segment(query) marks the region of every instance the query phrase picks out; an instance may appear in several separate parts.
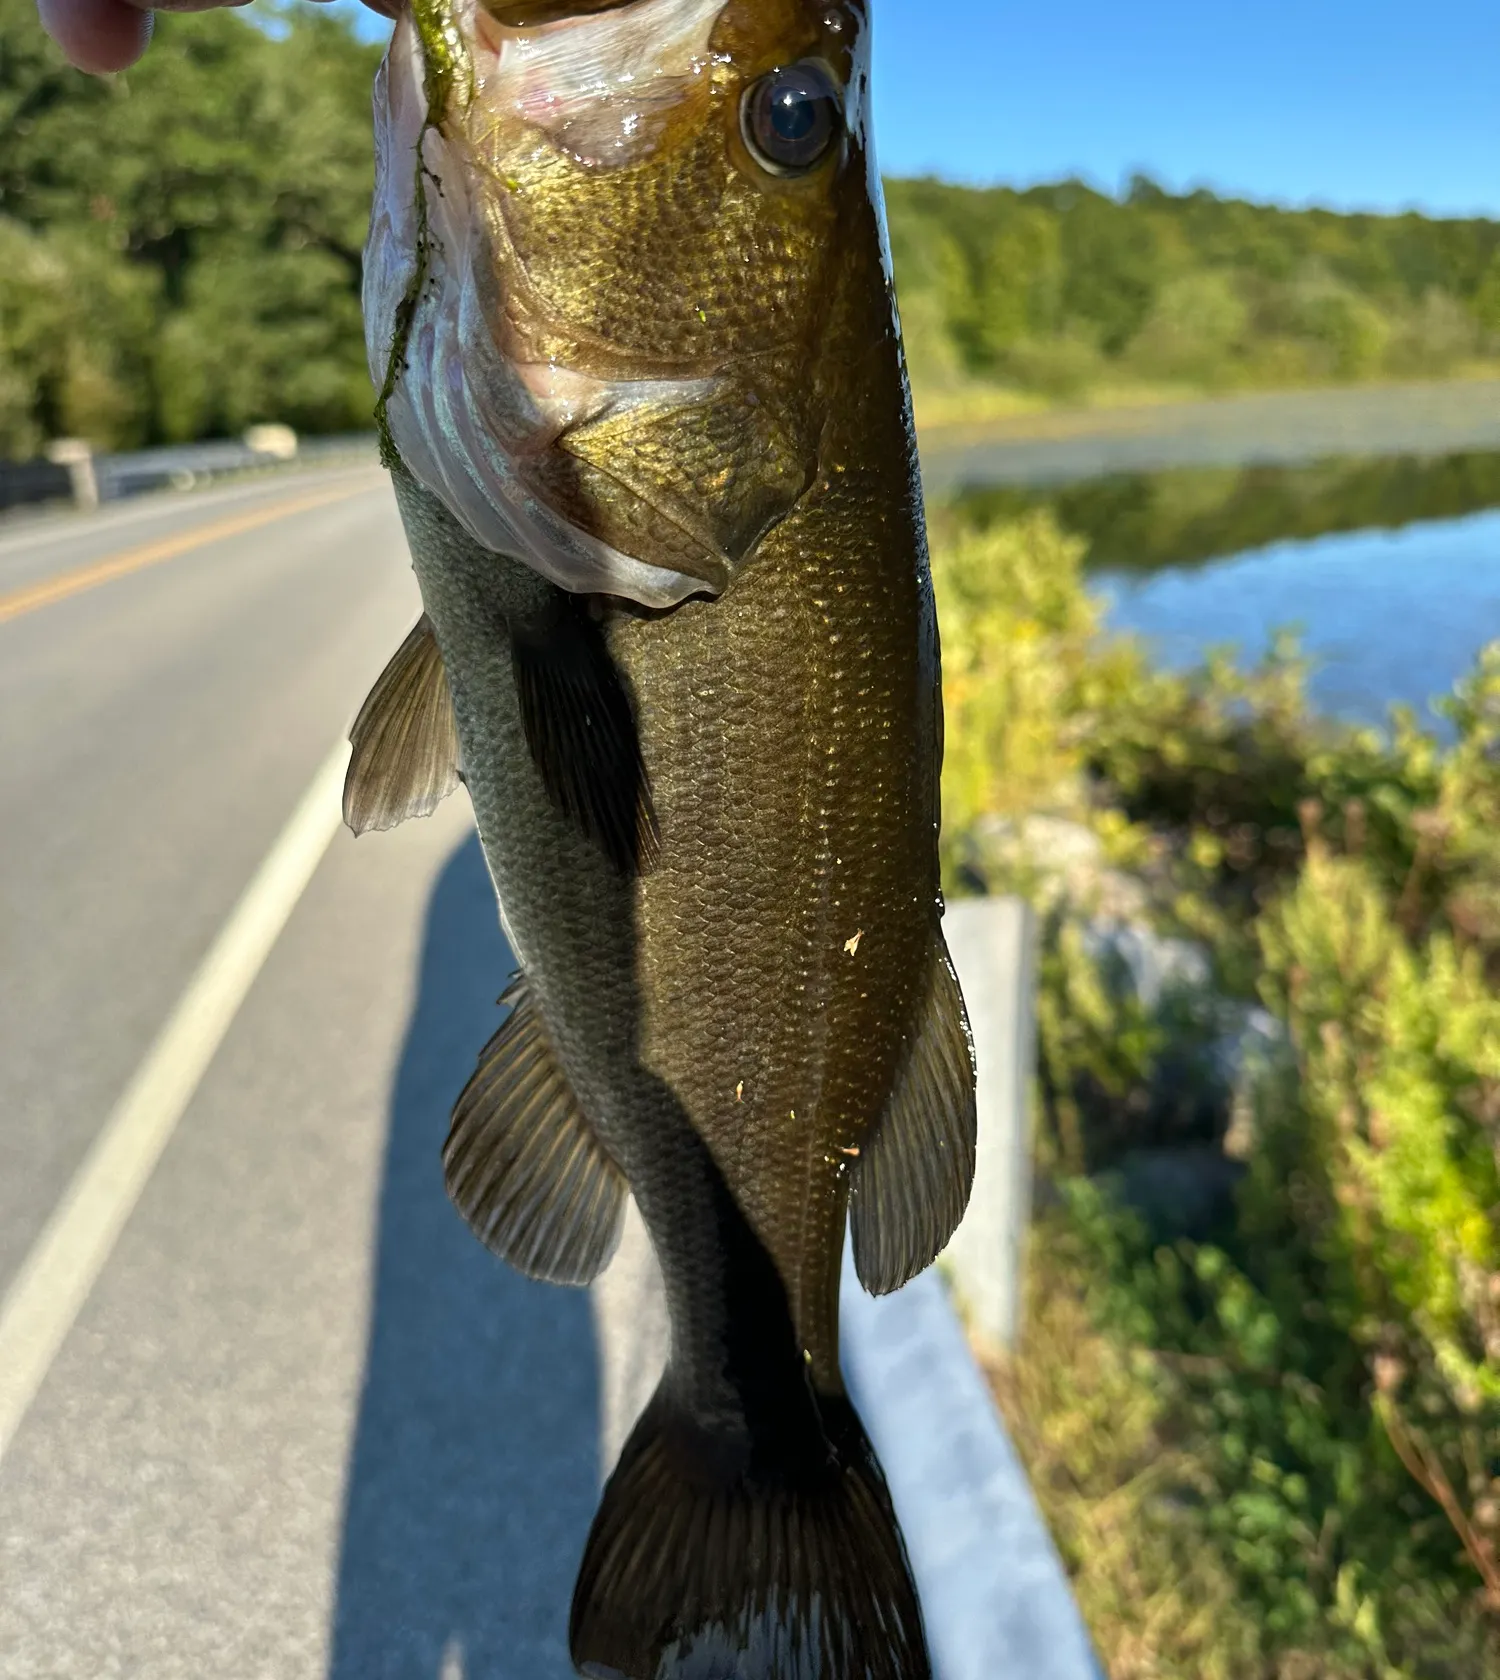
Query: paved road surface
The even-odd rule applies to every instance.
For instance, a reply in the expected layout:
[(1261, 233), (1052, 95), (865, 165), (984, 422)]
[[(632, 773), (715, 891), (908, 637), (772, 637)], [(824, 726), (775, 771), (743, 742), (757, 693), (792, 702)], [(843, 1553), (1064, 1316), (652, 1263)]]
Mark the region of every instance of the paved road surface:
[[(0, 1675), (6, 1680), (427, 1680), (561, 1680), (570, 1582), (598, 1488), (600, 1377), (587, 1297), (528, 1284), (488, 1258), (447, 1208), (436, 1162), (451, 1097), (497, 1018), (493, 1002), (510, 968), (461, 794), (431, 819), (386, 836), (336, 837), (213, 1062), (0, 1466)], [(382, 475), (363, 470), (293, 477), (38, 524), (0, 536), (0, 1296), (7, 1287), (225, 918), (418, 607), (392, 500)], [(122, 553), (135, 569), (67, 592), (55, 585)]]
[(924, 484), (931, 495), (969, 484), (1066, 482), (1102, 475), (1196, 466), (1290, 465), (1336, 455), (1432, 455), (1471, 450), (1500, 450), (1500, 380), (1251, 394), (1219, 400), (1145, 407), (1033, 414), (983, 426), (934, 428), (921, 439)]

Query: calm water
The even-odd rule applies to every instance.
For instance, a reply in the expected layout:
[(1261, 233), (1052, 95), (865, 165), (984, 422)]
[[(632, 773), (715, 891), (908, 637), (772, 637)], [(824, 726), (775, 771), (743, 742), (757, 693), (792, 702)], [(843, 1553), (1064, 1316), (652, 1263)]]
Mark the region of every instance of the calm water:
[(1486, 641), (1500, 637), (1500, 452), (1474, 452), (1446, 457), (1324, 460), (1293, 468), (1193, 469), (1106, 478), (1060, 488), (978, 487), (959, 493), (958, 504), (972, 519), (1004, 518), (1042, 504), (1086, 543), (1091, 579), (1108, 600), (1112, 625), (1144, 634), (1166, 664), (1192, 664), (1211, 645), (1235, 643), (1243, 663), (1258, 659), (1279, 627), (1296, 626), (1314, 665), (1310, 692), (1321, 709), (1359, 721), (1382, 722), (1392, 702), (1409, 702), (1425, 718), (1430, 699), (1449, 691)]
[(1380, 722), (1393, 701), (1410, 702), (1425, 716), (1429, 698), (1448, 691), (1487, 641), (1500, 637), (1500, 511), (1450, 521), (1416, 524), (1395, 532), (1369, 531), (1280, 544), (1194, 567), (1166, 567), (1146, 577), (1106, 570), (1094, 575), (1110, 602), (1110, 624), (1145, 634), (1165, 664), (1193, 663), (1210, 644), (1234, 642), (1243, 660), (1259, 657), (1276, 627), (1295, 623), (1315, 666), (1309, 688), (1320, 709), (1362, 721)]

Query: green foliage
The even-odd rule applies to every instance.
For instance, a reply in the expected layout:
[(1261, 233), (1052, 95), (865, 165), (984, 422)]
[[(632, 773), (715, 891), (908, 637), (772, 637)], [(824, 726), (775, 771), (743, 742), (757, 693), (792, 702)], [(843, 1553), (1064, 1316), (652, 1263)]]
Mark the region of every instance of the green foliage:
[[(1488, 650), (1446, 703), (1446, 743), (1399, 711), (1386, 732), (1337, 728), (1308, 713), (1296, 649), (1287, 643), (1249, 675), (1219, 655), (1186, 674), (1154, 673), (1133, 644), (1102, 634), (1078, 569), (1079, 546), (1035, 507), (1013, 520), (941, 520), (935, 562), (948, 668), (962, 674), (945, 784), (950, 884), (1030, 890), (1047, 908), (1039, 1003), (1043, 1214), (1033, 1247), (1031, 1340), (998, 1387), (1113, 1677), (1214, 1674), (1229, 1680), (1451, 1680), (1500, 1672), (1500, 643)], [(1270, 1009), (1277, 1033), (1200, 1138), (1218, 1146), (1233, 1118), (1239, 1181), (1208, 1235), (1162, 1237), (1114, 1198), (1134, 1151), (1158, 1137), (1154, 1090), (1172, 1058), (1191, 1083), (1207, 1080), (1217, 1005), (1200, 995), (1144, 1005), (1095, 937), (1100, 899), (1134, 882), (1133, 918), (1206, 946), (1220, 995), (1237, 993)], [(1095, 835), (1109, 866), (1055, 894), (1002, 847), (1040, 807)], [(1017, 780), (989, 754), (1015, 752)]]
[(1250, 327), (1250, 310), (1230, 275), (1219, 269), (1184, 274), (1167, 281), (1156, 294), (1151, 311), (1131, 343), (1131, 363), (1146, 374), (1195, 385), (1212, 384), (1221, 369), (1243, 353)]
[(972, 190), (930, 180), (888, 182), (889, 217), (919, 410), (935, 393), (964, 382), (994, 383), (1051, 396), (1075, 396), (1091, 385), (1164, 385), (1202, 390), (1444, 375), (1500, 353), (1500, 223), (1294, 211), (1218, 198), (1204, 190), (1176, 197), (1138, 179), (1122, 203), (1073, 181), (1033, 188)]
[(1474, 313), (1482, 328), (1490, 335), (1500, 335), (1500, 252), (1496, 252), (1489, 261), (1475, 294)]
[(153, 326), (153, 287), (148, 277), (113, 260), (90, 241), (67, 229), (51, 235), (36, 233), (0, 215), (0, 457), (37, 455), (48, 437), (70, 433), (130, 440), (138, 435), (134, 391), (149, 372), (141, 348)]
[[(1182, 1429), (1175, 1367), (1149, 1347), (1150, 1323), (1117, 1324), (1117, 1280), (1143, 1248), (1138, 1229), (1073, 1199), (1075, 1204), (1046, 1218), (1035, 1231), (1027, 1292), (1026, 1338), (1020, 1355), (992, 1372), (998, 1399), (1111, 1680), (1246, 1680), (1299, 1672), (1268, 1660), (1268, 1634), (1223, 1548), (1205, 1543), (1205, 1511), (1221, 1492), (1194, 1436)], [(1346, 1680), (1349, 1671), (1330, 1666), (1302, 1668), (1298, 1680)]]
[(1125, 688), (1135, 677), (1138, 659), (1125, 647), (1101, 662), (1095, 649), (1100, 610), (1080, 586), (1083, 543), (1065, 537), (1046, 513), (1038, 511), (1014, 523), (985, 530), (959, 529), (934, 546), (934, 578), (942, 606), (945, 711), (947, 716), (944, 791), (947, 833), (963, 837), (981, 814), (1012, 812), (1050, 803), (1083, 768), (1085, 743), (1082, 725), (1092, 691), (1102, 684)]
[(309, 431), (366, 427), (372, 404), (359, 320), (360, 259), (372, 181), (369, 99), (378, 50), (357, 41), (343, 22), (314, 6), (261, 10), (260, 27), (233, 12), (159, 16), (154, 49), (129, 74), (104, 81), (69, 70), (39, 30), (31, 0), (0, 1), (0, 454), (31, 454), (47, 436), (73, 432), (110, 446), (236, 432), (255, 420), (277, 418)]
[[(1330, 1266), (1284, 1231), (1276, 1249), (1235, 1255), (1218, 1245), (1155, 1245), (1140, 1224), (1086, 1181), (1073, 1180), (1038, 1228), (1031, 1286), (1034, 1335), (1020, 1362), (1023, 1381), (1042, 1364), (1072, 1372), (1081, 1339), (1094, 1336), (1131, 1377), (1112, 1398), (1109, 1417), (1150, 1414), (1152, 1441), (1171, 1468), (1148, 1501), (1131, 1482), (1100, 1475), (1086, 1495), (1038, 1487), (1064, 1529), (1095, 1525), (1097, 1503), (1133, 1507), (1122, 1541), (1138, 1559), (1160, 1548), (1165, 1527), (1222, 1599), (1218, 1625), (1205, 1641), (1204, 1671), (1242, 1677), (1354, 1675), (1363, 1680), (1452, 1680), (1496, 1672), (1500, 1643), (1451, 1526), (1407, 1468), (1380, 1419), (1383, 1397), (1342, 1328), (1318, 1311)], [(1146, 1630), (1094, 1621), (1113, 1679), (1132, 1673), (1188, 1673), (1171, 1620)], [(1049, 1334), (1058, 1298), (1081, 1307), (1066, 1346)], [(1071, 1415), (1050, 1426), (1071, 1429), (1095, 1397), (1057, 1396)], [(1146, 1594), (1170, 1600), (1172, 1579), (1146, 1577)], [(1104, 1572), (1107, 1558), (1081, 1564), (1084, 1581)], [(1274, 1209), (1285, 1227), (1288, 1187), (1280, 1185)], [(1144, 1632), (1152, 1662), (1129, 1659)], [(1090, 1444), (1101, 1458), (1118, 1450), (1107, 1436)]]
[(1099, 1143), (1088, 1134), (1088, 1119), (1102, 1112), (1130, 1123), (1145, 1105), (1130, 1100), (1148, 1090), (1154, 1064), (1167, 1044), (1162, 1022), (1122, 985), (1117, 968), (1091, 953), (1078, 920), (1054, 908), (1042, 944), (1037, 1006), (1043, 1092), (1049, 1125), (1041, 1141), (1044, 1167), (1066, 1174), (1083, 1174), (1099, 1152)]

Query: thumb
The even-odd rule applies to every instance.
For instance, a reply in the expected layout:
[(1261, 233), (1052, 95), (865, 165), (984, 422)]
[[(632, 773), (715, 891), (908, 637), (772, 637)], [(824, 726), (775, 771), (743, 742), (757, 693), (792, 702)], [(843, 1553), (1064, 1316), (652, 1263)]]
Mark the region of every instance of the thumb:
[(141, 57), (151, 37), (151, 13), (122, 0), (38, 0), (38, 11), (42, 26), (76, 68), (99, 75), (128, 68)]

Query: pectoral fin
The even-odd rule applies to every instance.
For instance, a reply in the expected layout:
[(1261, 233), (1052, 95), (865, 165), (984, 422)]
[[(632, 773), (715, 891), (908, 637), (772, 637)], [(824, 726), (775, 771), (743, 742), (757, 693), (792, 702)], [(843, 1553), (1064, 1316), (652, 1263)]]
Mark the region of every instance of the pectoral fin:
[(660, 851), (658, 829), (630, 697), (598, 629), (571, 600), (543, 632), (512, 629), (513, 662), (523, 725), (533, 759), (551, 801), (600, 845), (622, 874), (650, 869)]
[(443, 1155), (448, 1193), (473, 1230), (490, 1249), (529, 1276), (556, 1283), (585, 1285), (603, 1270), (619, 1239), (627, 1189), (625, 1178), (597, 1138), (556, 1058), (522, 977), (502, 997), (513, 1010), (480, 1055), (479, 1066), (457, 1102)]
[(929, 1265), (946, 1244), (963, 1215), (972, 1184), (977, 1149), (973, 1051), (961, 993), (944, 942), (939, 934), (934, 941), (925, 998), (900, 1076), (882, 1118), (863, 1145), (851, 1177), (851, 1215), (854, 1258), (861, 1283), (872, 1295), (892, 1292)]
[(429, 617), (423, 615), (382, 672), (357, 716), (350, 734), (352, 754), (344, 786), (344, 820), (353, 833), (388, 829), (411, 817), (429, 815), (458, 784), (459, 745), (447, 675)]

